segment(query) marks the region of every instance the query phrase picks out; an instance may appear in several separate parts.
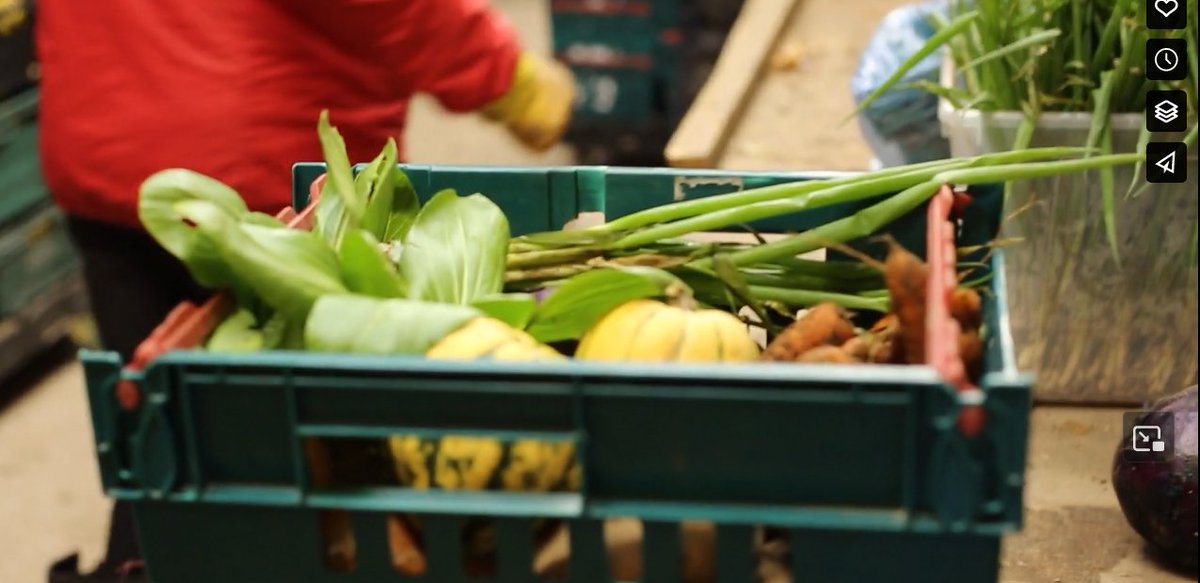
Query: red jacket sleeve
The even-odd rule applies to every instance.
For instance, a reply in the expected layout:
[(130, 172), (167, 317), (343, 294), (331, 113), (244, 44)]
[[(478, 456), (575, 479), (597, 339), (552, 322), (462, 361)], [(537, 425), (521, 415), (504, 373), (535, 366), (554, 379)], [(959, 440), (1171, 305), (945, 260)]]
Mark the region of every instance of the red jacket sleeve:
[(448, 109), (459, 112), (477, 109), (504, 94), (511, 86), (521, 46), (515, 31), (501, 14), (492, 10), (485, 0), (425, 0), (413, 3), (429, 6), (427, 16), (411, 24), (416, 42), (411, 45), (420, 52), (410, 52), (399, 46), (401, 52), (408, 52), (413, 60), (414, 80), (418, 90), (432, 94)]
[(308, 28), (325, 37), (333, 44), (349, 52), (367, 49), (378, 58), (381, 65), (412, 93), (432, 94), (446, 109), (456, 112), (474, 111), (502, 96), (511, 86), (521, 46), (515, 30), (503, 15), (493, 10), (486, 0), (343, 0), (339, 2), (321, 0), (292, 3), (300, 18), (310, 20)]

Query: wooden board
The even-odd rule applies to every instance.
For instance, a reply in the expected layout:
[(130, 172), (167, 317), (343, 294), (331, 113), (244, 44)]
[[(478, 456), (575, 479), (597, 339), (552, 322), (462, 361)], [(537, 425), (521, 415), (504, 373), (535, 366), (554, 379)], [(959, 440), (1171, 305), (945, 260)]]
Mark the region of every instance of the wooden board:
[(912, 4), (911, 0), (804, 0), (795, 10), (780, 37), (765, 69), (745, 99), (744, 111), (725, 131), (729, 132), (727, 142), (714, 158), (718, 169), (753, 171), (863, 171), (869, 169), (873, 155), (853, 114), (855, 106), (850, 84), (866, 46), (888, 13), (903, 6)]
[(732, 131), (745, 108), (747, 98), (762, 75), (767, 59), (790, 20), (799, 0), (746, 0), (709, 78), (680, 123), (666, 148), (665, 156), (670, 166), (688, 168), (711, 168), (716, 166)]

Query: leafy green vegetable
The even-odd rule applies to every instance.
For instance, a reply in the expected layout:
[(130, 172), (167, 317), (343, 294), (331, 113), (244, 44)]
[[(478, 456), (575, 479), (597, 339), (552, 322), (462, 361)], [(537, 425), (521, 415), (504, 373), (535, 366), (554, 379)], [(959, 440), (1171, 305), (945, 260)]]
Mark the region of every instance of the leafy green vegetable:
[(325, 294), (345, 292), (346, 288), (341, 281), (337, 257), (325, 242), (312, 232), (240, 221), (218, 206), (206, 201), (193, 200), (179, 203), (176, 208), (213, 245), (224, 264), (232, 273), (235, 282), (253, 291), (266, 304), (292, 318), (303, 318), (317, 297)]
[(348, 290), (359, 294), (387, 298), (400, 298), (406, 295), (405, 285), (395, 266), (381, 249), (379, 241), (364, 229), (346, 232), (339, 254), (341, 274)]
[(335, 249), (339, 248), (345, 233), (361, 224), (366, 210), (367, 201), (357, 190), (344, 141), (339, 132), (330, 124), (328, 110), (323, 110), (320, 115), (318, 126), (318, 133), (326, 164), (326, 177), (315, 213), (314, 229)]
[(289, 320), (280, 312), (271, 313), (265, 319), (255, 315), (255, 311), (247, 308), (238, 308), (216, 327), (206, 343), (205, 349), (215, 352), (249, 352), (278, 349), (299, 350), (305, 348), (302, 334), (303, 320)]
[(525, 328), (529, 322), (536, 307), (536, 301), (533, 295), (524, 293), (508, 293), (484, 297), (473, 301), (470, 305), (487, 316), (501, 321), (519, 330)]
[(303, 337), (301, 333), (303, 326), (303, 321), (290, 321), (280, 312), (274, 312), (262, 326), (263, 350), (281, 349), (303, 349)]
[(258, 329), (255, 315), (250, 310), (242, 308), (237, 310), (215, 328), (205, 346), (207, 350), (215, 352), (252, 352), (262, 350), (265, 344), (264, 333)]
[(682, 285), (678, 278), (664, 271), (650, 268), (628, 268), (616, 269), (605, 268), (590, 271), (571, 277), (555, 289), (535, 311), (527, 332), (542, 343), (578, 338), (600, 318), (613, 309), (631, 300), (664, 296), (671, 285)]
[(381, 236), (381, 240), (387, 242), (404, 240), (420, 210), (421, 206), (416, 192), (407, 175), (396, 167), (393, 171), (393, 186), (390, 204), (390, 212)]
[(400, 272), (408, 284), (408, 297), (412, 299), (465, 305), (477, 299), (500, 293), (503, 289), (507, 247), (509, 240), (509, 224), (503, 212), (490, 200), (479, 194), (459, 198), (453, 190), (443, 190), (433, 197), (419, 212), (404, 241), (400, 261)]
[(304, 333), (306, 348), (315, 351), (377, 354), (423, 354), (437, 342), (472, 319), (481, 315), (479, 311), (467, 306), (396, 299), (379, 299), (355, 295), (326, 295), (317, 300), (307, 320)]
[(203, 233), (188, 226), (179, 208), (182, 203), (199, 200), (208, 202), (227, 215), (238, 219), (250, 213), (239, 194), (224, 184), (210, 177), (186, 169), (168, 169), (153, 174), (142, 183), (139, 190), (139, 219), (150, 235), (165, 249), (184, 263), (197, 283), (211, 288), (220, 288), (235, 285), (235, 279), (216, 245)]
[(737, 302), (731, 302), (730, 311), (736, 313), (739, 307), (738, 303), (748, 306), (771, 335), (777, 335), (782, 331), (769, 317), (762, 302), (756, 298), (749, 285), (744, 274), (729, 259), (727, 255), (719, 254), (713, 257), (713, 272)]
[(390, 138), (384, 148), (371, 163), (362, 170), (355, 178), (355, 188), (358, 195), (365, 203), (364, 214), (360, 226), (377, 239), (382, 238), (390, 215), (395, 183), (395, 167), (397, 152), (395, 140)]

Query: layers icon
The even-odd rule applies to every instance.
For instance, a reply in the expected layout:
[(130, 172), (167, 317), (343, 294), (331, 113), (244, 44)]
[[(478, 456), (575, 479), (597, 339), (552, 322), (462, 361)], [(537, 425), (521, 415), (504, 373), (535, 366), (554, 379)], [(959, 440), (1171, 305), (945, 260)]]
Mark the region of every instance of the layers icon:
[(1154, 116), (1157, 121), (1164, 124), (1170, 124), (1179, 118), (1179, 106), (1170, 100), (1161, 100), (1154, 107)]

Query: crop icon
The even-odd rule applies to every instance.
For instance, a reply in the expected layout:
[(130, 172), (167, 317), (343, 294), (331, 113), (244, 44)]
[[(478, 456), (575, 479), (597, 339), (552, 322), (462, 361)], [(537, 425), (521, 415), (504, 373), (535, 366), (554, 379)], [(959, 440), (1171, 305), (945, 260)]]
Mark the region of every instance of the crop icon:
[(1165, 449), (1165, 443), (1162, 439), (1162, 431), (1160, 427), (1151, 425), (1140, 425), (1134, 427), (1132, 434), (1132, 447), (1134, 451), (1141, 452), (1163, 452)]
[(1173, 414), (1167, 413), (1141, 411), (1143, 412), (1126, 412), (1123, 417), (1122, 457), (1128, 462), (1137, 463), (1149, 463), (1171, 458), (1176, 449), (1174, 431), (1176, 424)]

